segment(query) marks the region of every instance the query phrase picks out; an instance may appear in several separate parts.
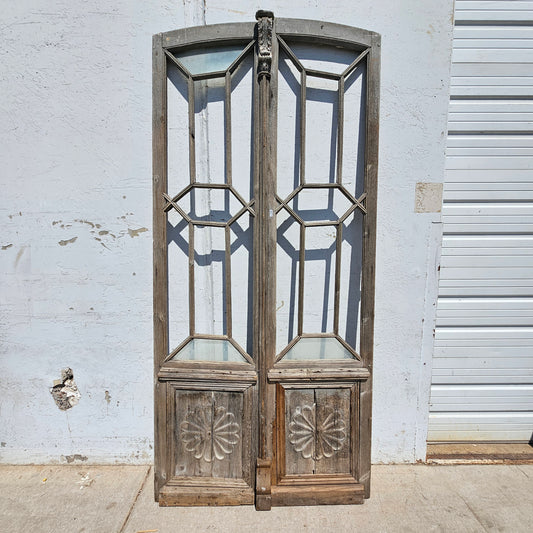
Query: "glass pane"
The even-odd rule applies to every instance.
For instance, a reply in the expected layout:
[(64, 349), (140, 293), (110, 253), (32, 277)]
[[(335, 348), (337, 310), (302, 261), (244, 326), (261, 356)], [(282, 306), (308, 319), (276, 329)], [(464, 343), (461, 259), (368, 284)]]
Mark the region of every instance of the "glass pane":
[(201, 339), (195, 338), (183, 347), (171, 360), (208, 361), (231, 362), (246, 362), (246, 360), (232, 344), (228, 340), (214, 339)]
[(347, 349), (336, 338), (326, 337), (320, 337), (312, 338), (306, 337), (299, 340), (287, 353), (282, 360), (331, 360), (354, 359), (353, 354)]
[(173, 54), (191, 74), (199, 74), (226, 70), (240, 54), (244, 48), (243, 44), (213, 48), (208, 48), (189, 50)]
[(360, 53), (355, 51), (327, 45), (298, 43), (289, 41), (287, 44), (305, 68), (341, 74), (357, 57)]

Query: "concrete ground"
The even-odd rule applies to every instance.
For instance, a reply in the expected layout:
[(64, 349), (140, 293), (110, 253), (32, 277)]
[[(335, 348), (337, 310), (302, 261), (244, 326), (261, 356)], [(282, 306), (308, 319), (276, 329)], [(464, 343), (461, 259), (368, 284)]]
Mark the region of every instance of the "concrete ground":
[(373, 495), (361, 506), (331, 506), (275, 508), (269, 512), (256, 512), (253, 507), (185, 508), (161, 508), (153, 501), (152, 468), (148, 466), (95, 466), (79, 465), (57, 466), (0, 466), (0, 533), (82, 533), (161, 533), (214, 531), (229, 532), (251, 531), (258, 532), (430, 532), (533, 532), (533, 465), (523, 465), (464, 465), (456, 466), (402, 465), (373, 467)]

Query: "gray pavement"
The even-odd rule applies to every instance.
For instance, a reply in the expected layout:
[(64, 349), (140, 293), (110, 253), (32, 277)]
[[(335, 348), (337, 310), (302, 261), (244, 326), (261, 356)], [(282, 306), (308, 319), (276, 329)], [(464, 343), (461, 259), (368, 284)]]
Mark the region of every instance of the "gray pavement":
[(57, 466), (4, 466), (0, 467), (0, 533), (100, 533), (160, 533), (218, 531), (223, 532), (253, 531), (258, 532), (431, 532), (533, 532), (533, 465), (466, 465), (456, 466), (402, 465), (378, 465), (373, 467), (373, 496), (361, 506), (328, 506), (275, 508), (269, 512), (256, 512), (252, 506), (234, 507), (160, 508), (153, 500), (152, 468), (148, 466), (99, 466), (79, 465)]

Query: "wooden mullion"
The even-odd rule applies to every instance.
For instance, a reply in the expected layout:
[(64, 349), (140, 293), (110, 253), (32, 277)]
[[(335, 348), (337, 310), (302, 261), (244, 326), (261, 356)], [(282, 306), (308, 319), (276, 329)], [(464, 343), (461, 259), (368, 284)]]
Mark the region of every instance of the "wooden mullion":
[(164, 194), (165, 198), (168, 202), (165, 206), (164, 211), (168, 212), (172, 206), (171, 202), (177, 202), (182, 198), (191, 190), (192, 190), (193, 186), (192, 184), (189, 184), (181, 191), (175, 196), (171, 198), (167, 195)]
[(293, 339), (289, 342), (289, 343), (280, 353), (276, 358), (275, 361), (276, 362), (280, 361), (288, 352), (301, 338), (305, 336), (306, 335), (298, 335)]
[[(167, 195), (168, 194), (163, 193), (164, 200), (165, 199), (168, 203), (166, 207), (165, 205), (164, 211), (167, 212), (172, 208), (173, 208), (179, 213), (182, 218), (188, 222), (191, 221), (189, 217), (182, 208)], [(167, 208), (168, 205), (168, 210)]]
[(191, 77), (191, 74), (172, 53), (167, 50), (164, 50), (165, 55), (171, 60), (184, 76), (188, 79)]
[(344, 214), (339, 220), (339, 224), (342, 225), (347, 218), (354, 212), (357, 207), (357, 204), (352, 204)]
[(215, 71), (206, 73), (196, 74), (191, 74), (191, 78), (195, 81), (201, 81), (213, 79), (222, 78), (226, 76), (226, 70), (223, 70), (219, 71)]
[(338, 74), (330, 72), (307, 68), (305, 69), (307, 76), (337, 81), (341, 78), (341, 74)]
[(371, 49), (366, 49), (348, 66), (342, 74), (342, 77), (347, 78), (361, 61), (369, 54), (370, 50)]
[(192, 224), (196, 226), (205, 226), (222, 228), (226, 227), (227, 223), (225, 222), (219, 222), (208, 220), (194, 220), (193, 222), (192, 220)]
[(193, 338), (192, 336), (189, 336), (179, 344), (176, 348), (171, 351), (165, 359), (165, 363), (169, 361), (176, 355), (180, 352), (182, 348), (190, 342)]
[(338, 220), (329, 221), (325, 220), (323, 221), (318, 221), (304, 222), (305, 227), (318, 227), (335, 226), (339, 224)]
[(305, 70), (304, 66), (302, 64), (284, 40), (278, 35), (278, 41), (283, 49), (283, 50), (289, 57), (299, 72), (301, 72)]
[(333, 188), (337, 189), (339, 188), (338, 184), (329, 182), (327, 183), (306, 183), (305, 186), (306, 189), (329, 189)]
[(253, 40), (249, 42), (241, 53), (233, 62), (228, 68), (228, 71), (231, 75), (235, 71), (240, 64), (243, 59), (254, 46), (255, 44), (255, 40)]

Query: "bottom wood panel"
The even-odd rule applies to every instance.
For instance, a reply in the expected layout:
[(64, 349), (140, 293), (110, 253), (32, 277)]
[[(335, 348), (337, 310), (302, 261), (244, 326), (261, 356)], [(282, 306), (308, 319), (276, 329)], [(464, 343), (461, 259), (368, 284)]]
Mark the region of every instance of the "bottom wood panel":
[(272, 506), (311, 505), (329, 505), (352, 504), (362, 504), (364, 501), (364, 488), (362, 484), (337, 484), (339, 485), (291, 486), (272, 486)]
[(182, 482), (174, 480), (166, 484), (161, 490), (159, 496), (159, 505), (163, 507), (168, 506), (220, 506), (243, 505), (253, 505), (254, 501), (254, 490), (244, 482), (222, 479), (210, 478), (208, 483), (203, 483), (191, 480), (185, 480)]

